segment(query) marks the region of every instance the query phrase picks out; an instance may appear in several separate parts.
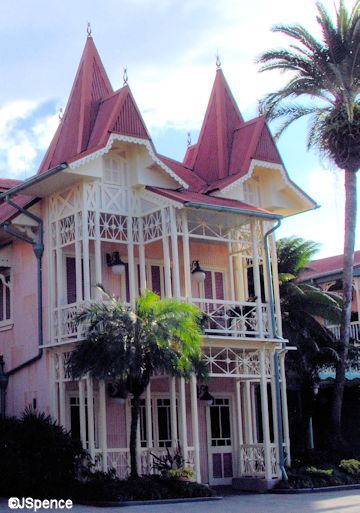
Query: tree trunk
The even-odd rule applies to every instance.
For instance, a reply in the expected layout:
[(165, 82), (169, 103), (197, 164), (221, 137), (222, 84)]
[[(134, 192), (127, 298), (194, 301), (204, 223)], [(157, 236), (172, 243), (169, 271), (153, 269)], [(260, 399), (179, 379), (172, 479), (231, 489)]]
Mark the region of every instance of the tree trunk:
[(341, 418), (344, 390), (346, 365), (348, 354), (350, 334), (352, 291), (353, 269), (357, 206), (357, 190), (356, 181), (357, 177), (355, 171), (345, 170), (345, 226), (344, 249), (343, 274), (343, 301), (340, 330), (340, 336), (341, 346), (339, 352), (340, 359), (336, 366), (336, 375), (333, 393), (333, 401), (330, 419), (330, 432), (334, 445), (343, 442), (341, 427)]
[(131, 417), (130, 440), (130, 460), (131, 474), (130, 472), (131, 477), (138, 477), (137, 460), (137, 430), (139, 418), (140, 406), (140, 396), (134, 396), (133, 398), (131, 412)]

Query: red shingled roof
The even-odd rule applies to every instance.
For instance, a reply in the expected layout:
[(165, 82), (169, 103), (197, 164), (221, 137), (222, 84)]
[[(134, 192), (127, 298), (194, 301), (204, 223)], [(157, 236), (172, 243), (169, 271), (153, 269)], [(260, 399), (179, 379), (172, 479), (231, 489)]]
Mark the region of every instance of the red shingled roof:
[(192, 202), (193, 203), (238, 209), (251, 212), (267, 214), (272, 215), (272, 213), (263, 209), (254, 206), (237, 200), (210, 196), (196, 192), (188, 191), (189, 190), (175, 191), (157, 187), (147, 186), (146, 189), (166, 197), (182, 203)]
[[(307, 267), (312, 270), (301, 273), (301, 281), (306, 280), (313, 279), (340, 271), (343, 269), (343, 255), (338, 255), (320, 259), (314, 260), (309, 263)], [(360, 266), (360, 251), (354, 251), (354, 267)]]
[(21, 180), (17, 180), (8, 178), (0, 178), (0, 191), (4, 191), (12, 188), (18, 185), (22, 182)]
[[(7, 203), (5, 202), (0, 204), (0, 224), (5, 222), (11, 220), (14, 215), (18, 214), (18, 211)], [(21, 207), (24, 208), (34, 202), (34, 198), (27, 195), (16, 195), (11, 200)]]
[(185, 181), (189, 187), (189, 191), (200, 191), (206, 184), (203, 180), (190, 169), (176, 160), (169, 158), (159, 154), (157, 154), (158, 158), (168, 167), (181, 179)]

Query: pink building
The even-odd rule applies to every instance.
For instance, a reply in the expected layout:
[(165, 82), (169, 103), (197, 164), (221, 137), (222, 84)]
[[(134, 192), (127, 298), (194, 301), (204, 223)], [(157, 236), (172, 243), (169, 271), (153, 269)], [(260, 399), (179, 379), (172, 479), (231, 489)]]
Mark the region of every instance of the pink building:
[[(217, 71), (198, 142), (189, 148), (182, 163), (158, 154), (127, 84), (114, 92), (92, 39), (88, 37), (64, 115), (36, 176), (21, 183), (5, 179), (0, 181), (0, 347), (9, 377), (6, 400), (6, 414), (17, 415), (29, 404), (50, 414), (75, 435), (104, 470), (114, 466), (121, 477), (127, 475), (129, 464), (128, 450), (130, 401), (121, 404), (107, 395), (106, 383), (85, 379), (73, 382), (67, 370), (68, 355), (85, 333), (74, 324), (75, 314), (86, 304), (103, 299), (94, 286), (98, 282), (130, 304), (143, 288), (195, 303), (207, 316), (202, 349), (210, 371), (208, 389), (213, 398), (210, 405), (201, 399), (204, 389), (197, 385), (195, 376), (189, 382), (165, 376), (153, 377), (143, 401), (138, 440), (140, 473), (151, 469), (151, 452), (159, 452), (180, 443), (186, 458), (195, 468), (197, 480), (212, 484), (240, 484), (243, 478), (254, 477), (272, 485), (281, 474), (281, 467), (291, 461), (284, 366), (286, 341), (282, 339), (274, 232), (281, 219), (316, 207), (314, 202), (291, 181), (262, 116), (245, 122), (239, 111), (221, 69)], [(198, 280), (194, 267), (197, 260), (205, 273)], [(124, 264), (123, 269), (113, 265), (119, 256)]]

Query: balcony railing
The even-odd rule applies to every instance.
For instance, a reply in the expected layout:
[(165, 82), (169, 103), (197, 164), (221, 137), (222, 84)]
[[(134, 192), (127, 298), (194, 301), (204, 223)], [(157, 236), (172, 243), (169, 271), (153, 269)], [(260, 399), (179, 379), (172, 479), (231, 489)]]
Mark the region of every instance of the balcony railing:
[[(197, 306), (203, 313), (202, 323), (205, 334), (215, 336), (230, 336), (244, 338), (269, 338), (271, 335), (269, 323), (269, 305), (265, 303), (245, 302), (234, 302), (234, 301), (194, 298), (190, 301)], [(52, 343), (59, 344), (78, 341), (84, 338), (85, 327), (77, 325), (75, 320), (77, 314), (84, 308), (84, 303), (73, 303), (55, 308), (53, 312), (53, 339)], [(182, 298), (185, 302), (188, 299)]]
[[(355, 321), (350, 323), (350, 337), (359, 342), (360, 344), (360, 321)], [(336, 338), (340, 339), (340, 325), (332, 325), (326, 327), (334, 334)]]

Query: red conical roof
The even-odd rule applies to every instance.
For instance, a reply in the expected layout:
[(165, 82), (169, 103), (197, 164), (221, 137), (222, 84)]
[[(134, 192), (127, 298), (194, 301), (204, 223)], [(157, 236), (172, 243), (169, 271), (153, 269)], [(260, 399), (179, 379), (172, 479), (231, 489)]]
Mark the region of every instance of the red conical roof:
[(229, 176), (229, 169), (234, 132), (243, 124), (243, 119), (240, 113), (221, 69), (218, 69), (202, 127), (200, 133), (198, 142), (190, 157), (187, 155), (187, 164), (198, 174), (209, 183)]
[(113, 91), (105, 70), (92, 38), (88, 36), (70, 95), (62, 120), (39, 169), (39, 173), (43, 172), (63, 162), (68, 161), (88, 148), (91, 133), (94, 126), (101, 100), (110, 95)]

